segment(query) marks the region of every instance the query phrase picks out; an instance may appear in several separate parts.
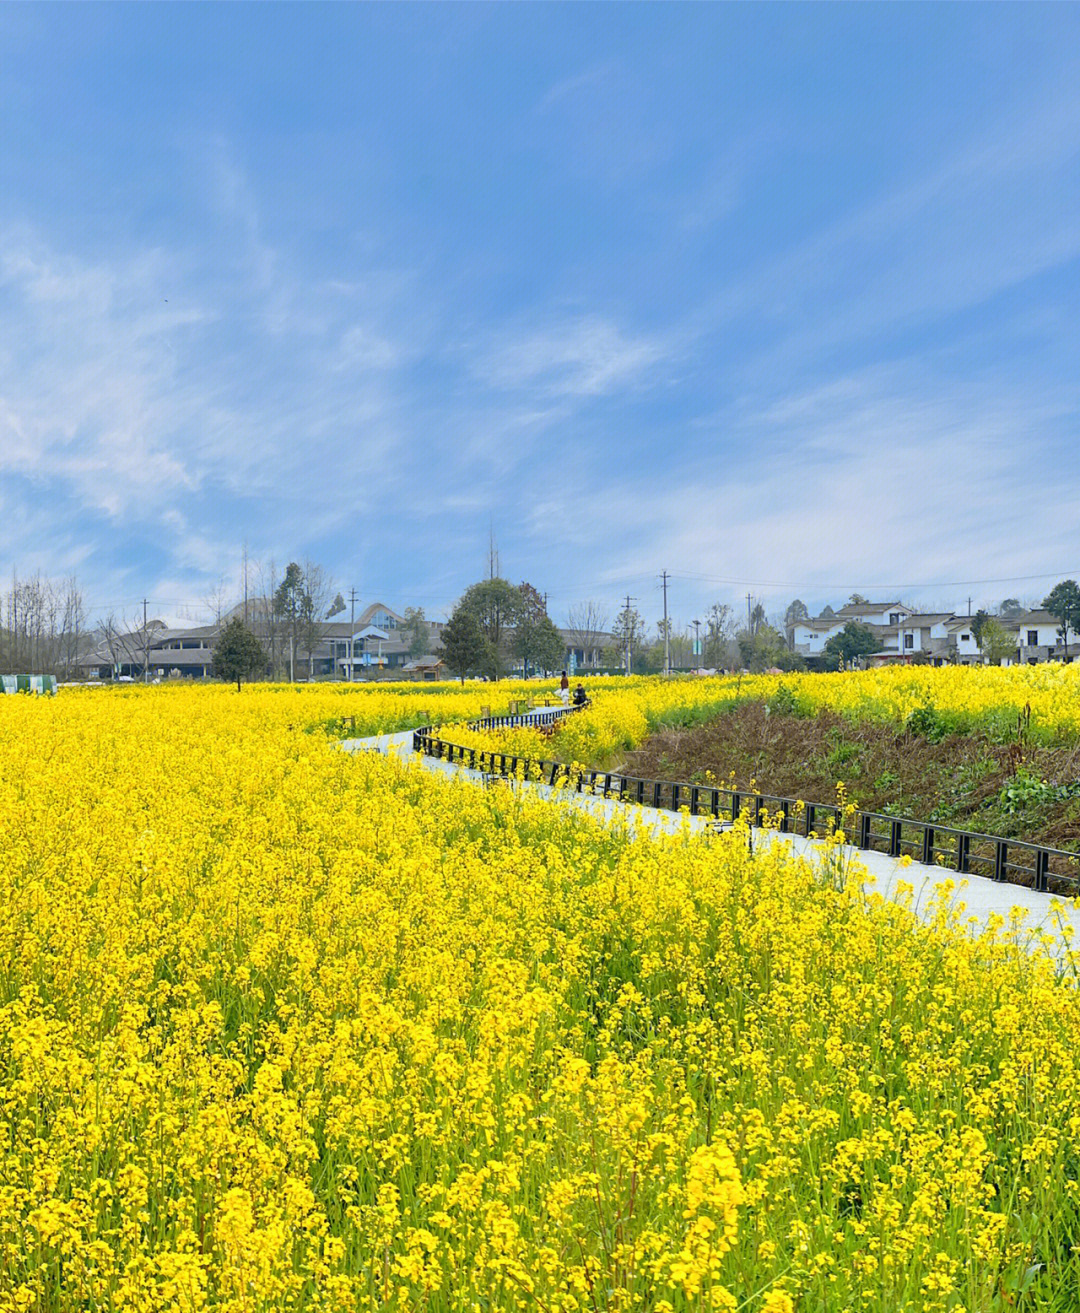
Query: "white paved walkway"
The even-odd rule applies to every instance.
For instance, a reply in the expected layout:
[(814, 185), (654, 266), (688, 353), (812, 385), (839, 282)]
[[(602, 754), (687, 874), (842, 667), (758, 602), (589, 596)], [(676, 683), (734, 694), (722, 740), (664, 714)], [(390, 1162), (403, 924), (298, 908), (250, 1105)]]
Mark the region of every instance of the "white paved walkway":
[[(1008, 920), (1014, 908), (1025, 911), (1024, 927), (1033, 934), (1060, 934), (1059, 916), (1080, 926), (1080, 908), (1075, 901), (974, 875), (960, 878), (942, 868), (913, 863), (905, 867), (887, 854), (846, 848), (846, 857), (865, 868), (875, 882), (866, 884), (867, 891), (875, 890), (887, 898), (899, 899), (901, 883), (913, 886), (913, 908), (924, 912), (936, 891), (948, 883), (954, 885), (949, 901), (982, 927), (995, 913)], [(709, 818), (688, 816), (560, 789), (537, 782), (524, 785), (547, 796), (557, 792), (561, 802), (604, 818), (620, 817), (632, 827), (645, 825), (656, 832), (677, 832), (687, 823), (694, 830), (703, 830), (709, 823)], [(347, 740), (341, 745), (348, 751), (376, 750), (384, 754), (412, 755), (412, 730), (364, 739)], [(802, 836), (753, 830), (754, 844), (787, 843), (796, 852), (815, 860), (821, 857), (822, 844)], [(482, 784), (484, 777), (481, 772), (424, 755), (420, 760), (426, 769), (464, 776)]]

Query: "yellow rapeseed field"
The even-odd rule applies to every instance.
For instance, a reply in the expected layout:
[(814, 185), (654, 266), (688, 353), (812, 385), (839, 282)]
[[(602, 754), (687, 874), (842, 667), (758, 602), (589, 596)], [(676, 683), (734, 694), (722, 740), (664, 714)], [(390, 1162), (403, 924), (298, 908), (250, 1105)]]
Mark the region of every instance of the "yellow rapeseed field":
[[(782, 710), (809, 715), (824, 708), (861, 721), (904, 726), (912, 717), (931, 713), (943, 731), (980, 729), (1005, 741), (1021, 732), (1028, 741), (1073, 743), (1080, 740), (1080, 667), (1080, 663), (1009, 667), (897, 667), (870, 671), (821, 674), (754, 675), (702, 678), (605, 678), (586, 681), (593, 705), (569, 719), (548, 739), (531, 730), (473, 732), (463, 738), (457, 723), (445, 736), (468, 745), (604, 766), (663, 726), (684, 726), (699, 723), (740, 699), (775, 701)], [(440, 708), (441, 715), (455, 716), (453, 703)], [(463, 706), (461, 721), (476, 714)]]
[[(354, 716), (357, 733), (468, 717), (513, 689), (132, 688), (0, 701), (0, 1313), (18, 1310), (657, 1310), (1075, 1310), (1080, 1304), (1080, 1010), (1073, 959), (1028, 950), (1015, 923), (974, 938), (942, 913), (930, 927), (777, 849), (750, 857), (744, 835), (638, 838), (503, 786), (484, 789), (373, 754), (346, 755), (323, 729)], [(673, 705), (729, 696), (720, 684), (597, 684), (625, 727)]]

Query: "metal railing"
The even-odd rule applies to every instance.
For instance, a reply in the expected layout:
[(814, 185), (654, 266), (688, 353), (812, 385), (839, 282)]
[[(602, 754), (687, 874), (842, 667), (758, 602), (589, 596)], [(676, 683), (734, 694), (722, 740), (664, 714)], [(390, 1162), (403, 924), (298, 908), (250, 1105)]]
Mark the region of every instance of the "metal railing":
[[(766, 793), (636, 777), (603, 770), (569, 768), (565, 763), (463, 746), (442, 739), (431, 726), (414, 731), (413, 750), (492, 775), (516, 777), (655, 808), (732, 822), (745, 812), (752, 826), (760, 827), (766, 815), (771, 826), (781, 832), (821, 838), (843, 827), (846, 841), (856, 848), (898, 858), (906, 855), (921, 863), (1068, 896), (1080, 893), (1080, 853), (928, 822), (859, 810), (851, 812), (835, 804), (814, 803)], [(539, 723), (536, 716), (490, 717), (470, 724), (471, 729), (487, 729)], [(550, 724), (578, 708), (553, 708), (542, 723)]]

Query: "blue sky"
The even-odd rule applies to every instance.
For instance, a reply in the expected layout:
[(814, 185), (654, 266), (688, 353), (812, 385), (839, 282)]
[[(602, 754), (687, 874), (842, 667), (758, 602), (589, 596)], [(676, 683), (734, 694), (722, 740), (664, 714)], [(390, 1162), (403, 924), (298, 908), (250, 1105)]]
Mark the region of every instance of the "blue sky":
[(318, 560), (344, 592), (441, 615), (486, 568), (493, 531), (503, 574), (546, 590), (558, 624), (571, 604), (593, 598), (611, 613), (628, 592), (649, 621), (660, 615), (659, 571), (671, 572), (670, 610), (679, 625), (751, 590), (774, 612), (798, 594), (815, 609), (854, 590), (946, 608), (1041, 597), (1058, 578), (1080, 572), (1080, 6), (337, 5), (100, 6), (0, 6), (0, 576), (76, 573), (92, 608), (190, 615), (221, 585), (236, 593), (244, 544), (252, 561)]

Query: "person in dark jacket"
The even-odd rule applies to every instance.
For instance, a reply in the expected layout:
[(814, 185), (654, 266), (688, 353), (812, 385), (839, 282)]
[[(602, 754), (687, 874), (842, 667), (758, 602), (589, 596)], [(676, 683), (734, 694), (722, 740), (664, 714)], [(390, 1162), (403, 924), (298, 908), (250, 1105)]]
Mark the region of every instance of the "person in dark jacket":
[(583, 686), (580, 682), (576, 687), (573, 694), (573, 705), (576, 707), (582, 707), (588, 704), (588, 697)]

